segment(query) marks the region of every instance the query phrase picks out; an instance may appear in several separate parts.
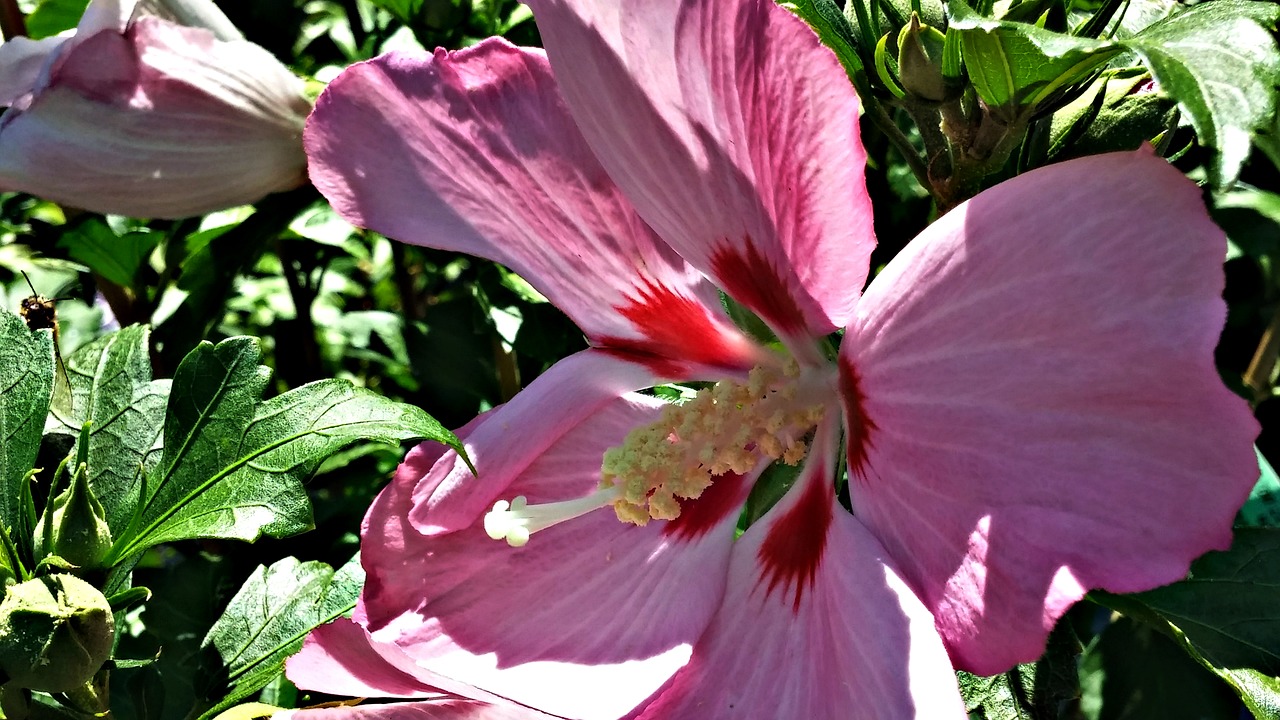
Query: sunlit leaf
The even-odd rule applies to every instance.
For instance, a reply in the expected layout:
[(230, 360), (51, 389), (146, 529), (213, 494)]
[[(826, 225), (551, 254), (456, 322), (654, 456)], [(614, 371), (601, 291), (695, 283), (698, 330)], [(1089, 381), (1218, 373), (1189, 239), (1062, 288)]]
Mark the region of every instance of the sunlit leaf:
[(48, 411), (52, 393), (54, 374), (52, 334), (46, 330), (32, 332), (18, 316), (0, 311), (0, 479), (4, 484), (0, 499), (0, 520), (20, 545), (29, 540), (30, 530), (20, 500), (24, 483), (37, 458), (45, 417)]
[(205, 637), (203, 647), (213, 648), (221, 667), (205, 669), (213, 676), (226, 678), (225, 697), (201, 716), (208, 718), (259, 691), (282, 671), (285, 660), (300, 648), (307, 633), (317, 627), (349, 612), (353, 608), (363, 582), (363, 572), (356, 558), (336, 571), (322, 562), (301, 562), (294, 558), (287, 558), (267, 567), (259, 566), (230, 602), (225, 612)]
[(54, 408), (48, 419), (47, 431), (77, 437), (84, 423), (91, 422), (89, 438), (90, 483), (104, 508), (109, 525), (116, 534), (124, 529), (138, 500), (142, 474), (153, 469), (161, 455), (165, 411), (170, 385), (169, 380), (153, 380), (149, 354), (149, 327), (134, 325), (98, 339), (78, 349), (64, 360), (71, 389), (71, 408)]
[(1142, 56), (1163, 91), (1176, 99), (1186, 112), (1202, 144), (1217, 151), (1209, 169), (1214, 184), (1223, 188), (1235, 179), (1248, 156), (1253, 132), (1268, 127), (1276, 115), (1276, 84), (1280, 74), (1280, 52), (1270, 31), (1280, 17), (1280, 6), (1270, 2), (1250, 0), (1217, 0), (1200, 4), (1155, 23), (1123, 43)]

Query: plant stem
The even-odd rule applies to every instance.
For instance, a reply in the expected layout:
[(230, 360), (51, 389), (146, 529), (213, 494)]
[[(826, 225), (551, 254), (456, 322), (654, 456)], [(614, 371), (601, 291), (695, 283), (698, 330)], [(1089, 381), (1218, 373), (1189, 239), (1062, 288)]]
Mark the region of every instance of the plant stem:
[(27, 35), (27, 30), (24, 16), (17, 4), (17, 0), (0, 0), (0, 32), (6, 40)]
[(880, 103), (872, 99), (864, 101), (868, 118), (880, 129), (903, 158), (919, 184), (928, 191), (933, 192), (928, 167), (921, 159), (916, 149), (902, 132)]
[(1253, 391), (1255, 404), (1267, 398), (1271, 392), (1271, 379), (1280, 356), (1280, 306), (1276, 311), (1264, 332), (1250, 363), (1243, 376), (1244, 384)]

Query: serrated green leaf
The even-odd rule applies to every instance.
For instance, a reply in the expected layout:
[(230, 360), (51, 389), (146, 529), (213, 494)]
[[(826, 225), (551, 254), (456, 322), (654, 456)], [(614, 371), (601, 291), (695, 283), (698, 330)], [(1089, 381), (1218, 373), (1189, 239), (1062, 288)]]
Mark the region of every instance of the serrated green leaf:
[(965, 705), (971, 716), (987, 720), (1006, 720), (1057, 719), (1059, 705), (1079, 697), (1079, 679), (1076, 659), (1082, 649), (1069, 622), (1063, 620), (1050, 635), (1044, 655), (1036, 662), (1022, 664), (1003, 674), (983, 677), (961, 671), (957, 673), (957, 679)]
[(300, 648), (306, 635), (313, 629), (349, 612), (354, 606), (364, 578), (358, 559), (354, 558), (337, 571), (320, 562), (301, 562), (291, 556), (268, 567), (259, 566), (232, 599), (224, 613), (208, 632), (202, 645), (215, 651), (222, 666), (208, 669), (211, 676), (226, 678), (225, 697), (200, 717), (209, 718), (257, 692), (281, 673), (286, 659)]
[(95, 273), (115, 284), (124, 287), (133, 287), (138, 271), (162, 237), (160, 233), (144, 232), (129, 232), (119, 236), (101, 220), (90, 219), (64, 235), (58, 241), (58, 247), (66, 249), (71, 258), (87, 266)]
[(1132, 617), (1147, 622), (1174, 638), (1193, 657), (1232, 686), (1258, 718), (1280, 718), (1280, 686), (1273, 680), (1280, 675), (1280, 567), (1280, 528), (1253, 529), (1239, 528), (1230, 551), (1209, 553), (1193, 563), (1189, 579), (1147, 592), (1125, 596), (1097, 593), (1098, 601)]
[(1081, 659), (1082, 693), (1079, 716), (1085, 720), (1130, 720), (1190, 718), (1197, 720), (1239, 720), (1238, 701), (1229, 688), (1213, 674), (1183, 652), (1175, 641), (1150, 626), (1128, 617), (1120, 617), (1106, 626), (1090, 645)]
[(76, 27), (90, 0), (40, 0), (33, 11), (25, 18), (28, 35), (34, 39), (49, 37)]
[(831, 0), (794, 0), (786, 5), (810, 25), (819, 36), (822, 43), (832, 50), (845, 68), (846, 72), (860, 92), (866, 93), (868, 89), (864, 87), (864, 64), (858, 53), (857, 43), (853, 29), (848, 20), (837, 4)]
[(31, 531), (20, 500), (23, 488), (37, 458), (45, 418), (48, 412), (52, 394), (54, 374), (54, 359), (52, 335), (48, 330), (32, 332), (18, 316), (0, 310), (0, 479), (4, 484), (0, 499), (0, 520), (10, 532), (14, 542), (22, 546), (29, 542)]
[(121, 557), (162, 542), (199, 537), (222, 537), (252, 540), (273, 523), (299, 531), (309, 524), (309, 508), (301, 487), (229, 487), (219, 482), (240, 459), (242, 440), (269, 379), (270, 370), (257, 364), (261, 354), (256, 338), (236, 337), (217, 344), (202, 343), (185, 358), (175, 372), (167, 405), (162, 457), (153, 475), (138, 526), (116, 554)]
[(989, 19), (981, 16), (961, 0), (950, 0), (948, 7), (951, 17), (950, 29), (960, 33), (964, 64), (975, 89), (984, 102), (1003, 117), (1010, 119), (1016, 116), (1020, 108), (1033, 107), (1059, 90), (1084, 79), (1121, 51), (1120, 47), (1111, 42), (1053, 32), (1030, 24)]
[(1216, 0), (1203, 3), (1153, 24), (1122, 43), (1142, 57), (1163, 91), (1178, 101), (1187, 114), (1202, 145), (1217, 150), (1208, 170), (1215, 187), (1231, 185), (1249, 154), (1252, 133), (1267, 128), (1276, 115), (1276, 87), (1280, 72), (1280, 53), (1269, 30), (1280, 18), (1280, 6), (1270, 2), (1250, 0)]
[(410, 439), (431, 439), (461, 449), (457, 439), (421, 409), (387, 399), (342, 380), (326, 380), (306, 385), (259, 404), (269, 371), (257, 364), (260, 354), (254, 338), (232, 338), (215, 346), (204, 343), (186, 358), (175, 373), (166, 423), (164, 454), (151, 483), (154, 490), (133, 531), (115, 552), (120, 558), (156, 544), (191, 538), (222, 538), (252, 541), (265, 534), (278, 538), (311, 529), (311, 510), (302, 483), (324, 459), (358, 440), (392, 443)]
[(114, 533), (123, 532), (139, 499), (141, 468), (151, 472), (161, 457), (165, 410), (170, 387), (170, 380), (153, 380), (149, 354), (149, 327), (134, 325), (97, 339), (78, 349), (64, 360), (71, 389), (70, 408), (54, 408), (47, 422), (46, 431), (78, 437), (85, 422), (91, 422), (88, 452), (90, 463), (90, 484), (105, 510), (108, 524)]

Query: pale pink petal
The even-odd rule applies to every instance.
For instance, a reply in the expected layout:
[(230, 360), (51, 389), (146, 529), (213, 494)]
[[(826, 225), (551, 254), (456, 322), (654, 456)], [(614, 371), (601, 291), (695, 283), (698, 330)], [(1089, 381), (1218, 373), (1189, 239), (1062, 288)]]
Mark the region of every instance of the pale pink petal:
[(0, 44), (0, 107), (13, 105), (35, 89), (42, 72), (56, 51), (70, 40), (57, 36), (34, 40), (24, 37), (13, 37)]
[(626, 393), (654, 386), (662, 376), (680, 378), (698, 372), (696, 367), (671, 367), (657, 374), (648, 366), (622, 354), (591, 349), (561, 360), (513, 398), (500, 411), (491, 413), (464, 444), (476, 471), (476, 477), (456, 453), (449, 453), (423, 476), (413, 494), (414, 505), (408, 517), (421, 532), (429, 534), (444, 533), (472, 525), (500, 497), (507, 497), (505, 488), (550, 445), (607, 404)]
[[(424, 537), (405, 519), (422, 458), (410, 458), (411, 466), (373, 504), (365, 522), (362, 559), (368, 576), (356, 617), (365, 619), (378, 642), (395, 643), (422, 666), (546, 712), (578, 718), (617, 718), (648, 696), (688, 659), (689, 650), (719, 603), (738, 514), (749, 487), (748, 478), (723, 477), (696, 501), (686, 503), (680, 519), (638, 527), (620, 522), (608, 506), (535, 534), (526, 547), (514, 548), (488, 538), (478, 516), (470, 526), (448, 534)], [(559, 437), (507, 487), (500, 497), (526, 496), (531, 504), (583, 497), (598, 488), (602, 452), (619, 443), (632, 428), (657, 418), (659, 402), (646, 396), (632, 395), (606, 404)], [(491, 413), (466, 439), (471, 447), (489, 423), (501, 421), (505, 406)]]
[(146, 217), (181, 217), (256, 201), (267, 193), (297, 186), (303, 179), (304, 157), (299, 139), (309, 105), (301, 93), (302, 82), (264, 50), (247, 42), (219, 43), (207, 31), (177, 26), (152, 17), (135, 21), (123, 35), (107, 30), (87, 38), (53, 60), (47, 80), (21, 112), (10, 111), (0, 123), (0, 187), (28, 192), (58, 202), (95, 211)]
[(1222, 299), (1224, 234), (1208, 220), (1197, 188), (1148, 149), (1076, 160), (1037, 170), (988, 190), (928, 228), (875, 279), (845, 337), (840, 363), (847, 411), (853, 509), (885, 545), (933, 613), (955, 661), (964, 668), (987, 675), (1039, 656), (1055, 620), (1090, 587), (1130, 593), (1181, 579), (1193, 557), (1229, 546), (1233, 516), (1257, 478), (1252, 442), (1259, 429), (1245, 403), (1222, 386), (1212, 356), (1226, 314)]
[(687, 259), (785, 335), (795, 338), (828, 332), (848, 322), (865, 279), (873, 242), (872, 211), (864, 182), (865, 155), (857, 132), (857, 100), (840, 63), (801, 20), (769, 0), (541, 0), (532, 4), (541, 34), (572, 115), (604, 166), (652, 227)]
[(433, 672), (418, 665), (395, 644), (376, 642), (362, 626), (347, 618), (340, 618), (312, 631), (305, 640), (303, 648), (286, 662), (286, 675), (298, 688), (330, 694), (363, 697), (429, 699), (442, 702), (466, 699), (495, 706), (511, 705), (506, 700), (480, 689)]
[(120, 33), (124, 32), (136, 10), (139, 0), (91, 0), (77, 25), (76, 34), (77, 38), (85, 38), (104, 30)]
[(140, 0), (136, 11), (138, 15), (150, 15), (191, 27), (205, 28), (213, 32), (217, 39), (225, 41), (243, 40), (244, 36), (213, 0)]
[(469, 253), (501, 262), (522, 275), (578, 323), (595, 345), (734, 368), (749, 368), (758, 361), (755, 348), (727, 321), (714, 288), (644, 224), (603, 170), (568, 115), (542, 51), (516, 48), (498, 38), (451, 54), (439, 49), (434, 56), (391, 54), (347, 69), (323, 94), (305, 132), (312, 180), (344, 218), (402, 241)]
[(418, 702), (385, 704), (362, 704), (351, 706), (294, 710), (272, 715), (273, 720), (555, 720), (552, 716), (524, 707), (508, 704), (498, 705), (467, 700), (450, 699)]
[[(412, 661), (393, 645), (376, 646), (365, 629), (348, 618), (341, 618), (313, 630), (307, 637), (301, 650), (286, 662), (286, 676), (300, 689), (321, 691), (327, 694), (361, 697), (437, 698), (443, 695), (443, 689), (421, 680)], [(396, 654), (404, 660), (396, 663)]]
[(930, 615), (893, 568), (885, 552), (867, 530), (834, 501), (833, 488), (837, 444), (834, 417), (821, 428), (800, 480), (784, 499), (734, 545), (724, 603), (695, 648), (691, 660), (637, 717), (647, 720), (737, 720), (879, 718), (966, 719), (950, 663)]

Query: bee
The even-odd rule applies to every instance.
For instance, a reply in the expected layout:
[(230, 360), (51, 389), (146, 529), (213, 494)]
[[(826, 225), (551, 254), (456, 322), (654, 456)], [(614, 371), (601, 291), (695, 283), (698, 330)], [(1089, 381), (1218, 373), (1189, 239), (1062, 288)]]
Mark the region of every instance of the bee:
[(58, 330), (56, 304), (57, 300), (44, 297), (37, 292), (24, 270), (22, 274), (33, 294), (23, 299), (20, 304), (19, 313), (30, 330), (49, 329), (53, 330), (55, 347), (58, 340)]
[(71, 409), (71, 389), (66, 367), (63, 361), (59, 347), (60, 340), (56, 304), (59, 300), (44, 297), (35, 288), (24, 270), (22, 274), (33, 294), (20, 301), (19, 314), (29, 329), (33, 331), (48, 329), (52, 331), (53, 348), (56, 361), (55, 377), (52, 404), (55, 409)]

